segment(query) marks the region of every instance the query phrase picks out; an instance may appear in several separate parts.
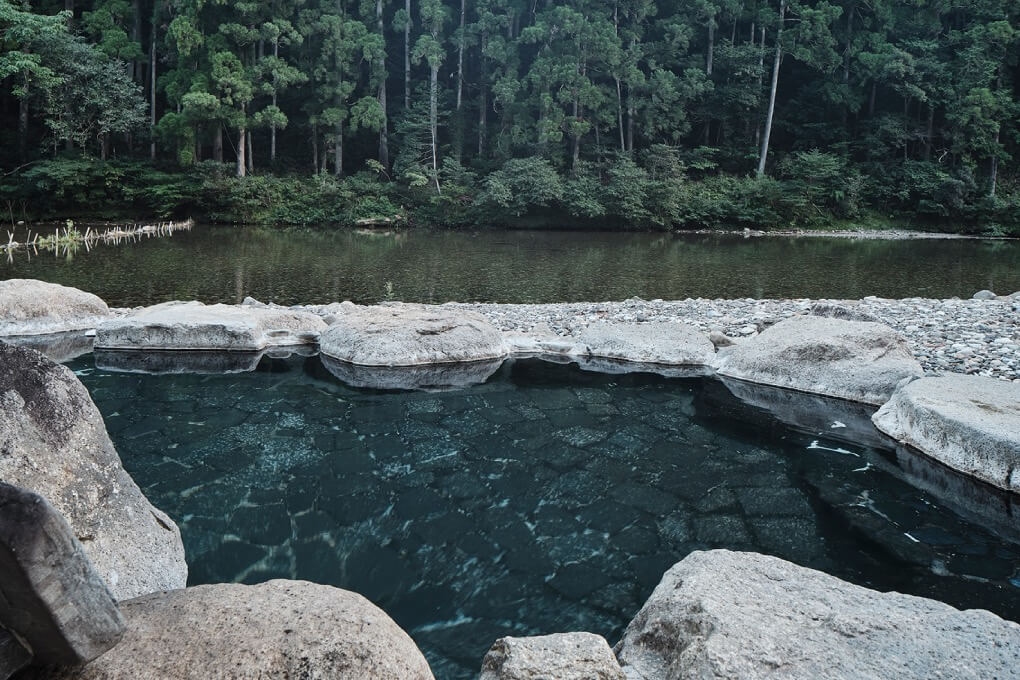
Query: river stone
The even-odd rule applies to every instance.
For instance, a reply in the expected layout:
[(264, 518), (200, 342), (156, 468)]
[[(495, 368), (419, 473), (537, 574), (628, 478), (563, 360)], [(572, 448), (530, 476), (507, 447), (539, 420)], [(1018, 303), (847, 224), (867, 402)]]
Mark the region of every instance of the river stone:
[(954, 374), (924, 378), (899, 387), (888, 402), (873, 415), (873, 422), (883, 432), (952, 468), (1006, 490), (1020, 493), (1020, 383), (1004, 381), (986, 377)]
[(895, 593), (882, 593), (841, 581), (835, 577), (762, 554), (715, 550), (693, 552), (670, 569), (627, 629), (615, 651), (628, 678), (743, 678), (826, 679), (895, 678), (899, 680), (935, 678), (977, 679), (1013, 677), (1020, 665), (1020, 626), (981, 609), (961, 611), (938, 601)]
[(858, 308), (856, 304), (841, 304), (826, 302), (817, 302), (810, 307), (808, 314), (815, 316), (853, 321), (880, 322), (880, 320), (872, 314)]
[(992, 291), (986, 289), (976, 292), (972, 297), (972, 299), (979, 300), (992, 300), (997, 298), (996, 294)]
[(624, 680), (624, 674), (604, 637), (586, 632), (574, 632), (521, 638), (507, 637), (498, 639), (485, 655), (478, 680), (542, 680), (554, 678), (558, 680)]
[(674, 365), (710, 365), (715, 357), (715, 347), (706, 335), (692, 325), (663, 322), (633, 323), (614, 323), (598, 322), (590, 325), (579, 334), (578, 340), (586, 346), (588, 355), (593, 357), (643, 363)]
[(122, 466), (99, 413), (84, 386), (67, 367), (55, 364), (36, 351), (0, 343), (0, 480), (31, 490), (46, 498), (68, 521), (84, 550), (117, 599), (124, 599), (159, 590), (183, 587), (188, 575), (179, 530), (171, 519), (151, 505)]
[(120, 604), (129, 627), (122, 643), (91, 663), (80, 668), (43, 672), (38, 677), (87, 680), (136, 680), (140, 678), (172, 678), (179, 680), (214, 678), (243, 678), (247, 680), (285, 678), (367, 680), (424, 680), (433, 678), (429, 665), (411, 639), (383, 611), (356, 593), (303, 581), (274, 580), (257, 585), (225, 584), (205, 585), (149, 595)]
[(37, 662), (59, 665), (73, 665), (91, 661), (115, 645), (124, 633), (124, 621), (109, 590), (90, 562), (68, 523), (43, 497), (0, 481), (0, 624), (23, 640)]
[(718, 374), (752, 382), (793, 389), (877, 405), (884, 403), (902, 379), (923, 376), (923, 369), (912, 356), (904, 338), (891, 328), (880, 323), (860, 322), (813, 316), (795, 316), (775, 324), (756, 337), (732, 348), (717, 361)]
[(368, 366), (412, 366), (430, 364), (482, 361), (506, 358), (508, 351), (501, 333), (480, 314), (438, 306), (397, 304), (357, 307), (339, 318), (322, 335), (320, 350), (324, 355), (353, 364)]
[(15, 335), (34, 335), (93, 329), (102, 321), (110, 317), (111, 313), (106, 303), (95, 295), (73, 288), (31, 279), (11, 279), (0, 282), (0, 336)]
[(206, 305), (199, 302), (168, 302), (143, 309), (128, 316), (108, 321), (97, 326), (95, 344), (96, 349), (166, 350), (258, 351), (273, 346), (283, 346), (316, 343), (326, 326), (322, 319), (311, 313), (284, 309), (222, 304)]

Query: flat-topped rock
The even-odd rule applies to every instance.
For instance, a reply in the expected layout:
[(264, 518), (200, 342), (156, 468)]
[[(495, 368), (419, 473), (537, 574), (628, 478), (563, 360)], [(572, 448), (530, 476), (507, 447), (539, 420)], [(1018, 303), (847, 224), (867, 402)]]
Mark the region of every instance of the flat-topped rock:
[(119, 600), (155, 591), (183, 587), (188, 576), (179, 529), (169, 517), (151, 505), (122, 466), (99, 413), (84, 386), (68, 368), (56, 364), (35, 351), (0, 343), (0, 479), (43, 496), (66, 518), (94, 566)]
[(583, 632), (575, 632), (531, 637), (506, 637), (498, 639), (486, 654), (478, 680), (542, 680), (554, 678), (558, 680), (624, 680), (624, 675), (610, 647), (602, 636)]
[(328, 372), (349, 386), (373, 389), (439, 391), (464, 388), (486, 382), (502, 365), (502, 359), (484, 361), (432, 364), (413, 366), (365, 366), (337, 360), (325, 355), (321, 355), (321, 362)]
[(923, 376), (923, 369), (912, 356), (905, 340), (896, 331), (880, 323), (852, 321), (816, 316), (795, 316), (775, 324), (758, 335), (720, 354), (716, 366), (718, 374), (738, 379), (877, 405), (884, 403), (902, 379)]
[(97, 324), (111, 317), (111, 312), (106, 303), (95, 295), (73, 288), (31, 279), (8, 279), (0, 282), (0, 336), (17, 335), (32, 335), (84, 330), (95, 328)]
[(981, 609), (961, 611), (938, 601), (895, 593), (882, 593), (854, 585), (823, 573), (761, 554), (717, 550), (692, 553), (670, 569), (627, 629), (615, 651), (628, 678), (782, 678), (788, 680), (895, 678), (901, 680), (939, 678), (974, 679), (1014, 677), (1020, 665), (1020, 626)]
[(338, 360), (365, 366), (406, 366), (495, 360), (505, 358), (509, 354), (501, 333), (481, 315), (448, 307), (396, 304), (350, 308), (323, 333), (320, 343), (320, 353)]
[(711, 364), (715, 357), (715, 347), (708, 337), (692, 325), (663, 322), (635, 323), (609, 323), (601, 322), (590, 325), (580, 333), (578, 339), (586, 348), (587, 354), (592, 357), (622, 361), (681, 366), (706, 366)]
[(257, 351), (270, 347), (317, 343), (326, 324), (319, 316), (308, 312), (266, 307), (221, 304), (205, 305), (199, 302), (168, 302), (143, 309), (127, 316), (102, 323), (96, 328), (95, 347), (99, 349)]
[(99, 658), (80, 668), (41, 672), (35, 677), (89, 680), (136, 680), (140, 678), (172, 678), (179, 680), (218, 678), (265, 680), (280, 678), (311, 678), (338, 680), (431, 680), (433, 676), (424, 657), (411, 639), (381, 610), (359, 594), (302, 581), (273, 580), (259, 585), (221, 584), (200, 586), (145, 596), (120, 604), (129, 628), (120, 644)]
[(924, 378), (899, 387), (888, 402), (873, 415), (873, 422), (881, 431), (954, 469), (1006, 490), (1020, 493), (1020, 383), (975, 376), (947, 374), (943, 376)]
[[(40, 664), (73, 665), (91, 661), (115, 645), (124, 633), (124, 622), (111, 593), (92, 565), (65, 519), (43, 497), (0, 481), (0, 630), (13, 631)], [(5, 654), (0, 643), (0, 657), (12, 656), (11, 650)], [(15, 647), (12, 655), (24, 659)]]

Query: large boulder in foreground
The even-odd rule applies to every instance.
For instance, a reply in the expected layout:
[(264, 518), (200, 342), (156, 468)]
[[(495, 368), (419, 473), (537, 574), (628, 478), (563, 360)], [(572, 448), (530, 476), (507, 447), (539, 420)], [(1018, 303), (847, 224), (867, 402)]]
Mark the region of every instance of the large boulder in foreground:
[(717, 550), (692, 553), (670, 569), (627, 629), (615, 651), (628, 678), (743, 678), (826, 679), (895, 678), (902, 680), (935, 678), (977, 679), (1012, 677), (1020, 666), (1020, 626), (982, 610), (961, 611), (938, 601), (895, 593), (882, 593), (854, 585), (823, 573), (760, 554)]
[(31, 279), (10, 279), (0, 282), (0, 336), (17, 335), (34, 335), (93, 329), (99, 323), (112, 316), (106, 303), (95, 295), (73, 288)]
[(0, 343), (0, 480), (32, 491), (46, 498), (66, 518), (91, 561), (118, 600), (156, 591), (184, 587), (187, 571), (179, 529), (169, 517), (151, 505), (124, 469), (105, 428), (101, 415), (82, 384), (68, 368), (55, 364), (36, 351)]
[(215, 584), (153, 594), (120, 604), (129, 627), (120, 645), (81, 668), (42, 673), (38, 677), (89, 680), (136, 680), (140, 678), (173, 678), (177, 680), (216, 678), (260, 679), (299, 678), (330, 680), (424, 680), (434, 678), (426, 661), (411, 639), (381, 610), (356, 593), (301, 581), (274, 580), (259, 585)]
[[(74, 665), (90, 661), (114, 646), (122, 636), (125, 626), (117, 605), (102, 578), (97, 574), (65, 519), (40, 495), (0, 482), (0, 631), (13, 631), (39, 663)], [(10, 660), (10, 652), (5, 654), (0, 644), (0, 669)]]
[(128, 316), (111, 320), (99, 325), (96, 330), (95, 345), (97, 349), (241, 351), (258, 351), (269, 347), (318, 343), (320, 333), (326, 328), (325, 322), (315, 314), (285, 309), (221, 304), (208, 305), (198, 302), (167, 302), (143, 309)]
[(851, 321), (817, 316), (795, 316), (775, 324), (756, 337), (721, 353), (716, 365), (718, 374), (743, 380), (877, 405), (884, 403), (891, 395), (898, 383), (905, 378), (922, 377), (923, 369), (912, 356), (904, 338), (891, 328), (879, 323)]
[(698, 328), (684, 324), (661, 322), (637, 323), (612, 323), (600, 322), (591, 324), (580, 333), (578, 339), (587, 349), (587, 354), (592, 357), (622, 361), (680, 366), (706, 366), (711, 364), (715, 357), (715, 346)]
[(338, 360), (362, 366), (407, 366), (497, 360), (507, 357), (508, 351), (500, 331), (479, 314), (440, 306), (396, 304), (353, 308), (339, 318), (323, 333), (320, 343), (320, 353)]
[(606, 640), (598, 635), (582, 632), (575, 632), (522, 638), (506, 637), (498, 639), (486, 654), (478, 680), (544, 680), (548, 678), (559, 680), (624, 680), (624, 675)]
[(1004, 381), (986, 377), (948, 374), (940, 377), (924, 378), (899, 387), (888, 402), (875, 413), (872, 420), (881, 431), (954, 469), (1006, 490), (1020, 493), (1020, 383)]

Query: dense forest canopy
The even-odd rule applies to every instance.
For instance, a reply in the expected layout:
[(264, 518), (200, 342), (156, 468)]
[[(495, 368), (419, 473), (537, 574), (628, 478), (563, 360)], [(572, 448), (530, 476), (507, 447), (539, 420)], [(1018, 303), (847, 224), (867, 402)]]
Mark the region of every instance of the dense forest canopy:
[(240, 219), (290, 219), (276, 207), (286, 202), (294, 222), (401, 213), (407, 203), (445, 223), (549, 212), (584, 219), (660, 225), (762, 224), (895, 213), (965, 221), (991, 232), (1008, 232), (1020, 222), (1019, 178), (1012, 161), (1020, 150), (1020, 3), (1010, 0), (277, 0), (234, 2), (217, 0), (0, 0), (0, 113), (3, 117), (1, 193), (9, 212), (39, 210), (33, 203), (83, 200), (99, 186), (121, 185), (120, 199), (168, 213), (191, 201)]

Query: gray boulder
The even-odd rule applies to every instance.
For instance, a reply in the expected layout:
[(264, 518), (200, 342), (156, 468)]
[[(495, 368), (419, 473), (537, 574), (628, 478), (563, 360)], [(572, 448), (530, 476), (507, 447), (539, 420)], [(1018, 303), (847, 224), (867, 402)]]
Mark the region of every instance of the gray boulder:
[(886, 401), (901, 380), (923, 376), (923, 370), (911, 354), (904, 338), (891, 328), (880, 323), (860, 322), (813, 316), (795, 316), (775, 324), (756, 337), (738, 345), (719, 357), (716, 368), (719, 374), (743, 380), (878, 405)]
[(143, 309), (130, 315), (102, 323), (96, 328), (95, 347), (99, 349), (160, 350), (257, 351), (269, 347), (316, 343), (327, 324), (320, 318), (311, 313), (278, 308), (220, 304), (206, 305), (199, 302), (168, 302)]
[(31, 279), (10, 279), (0, 282), (0, 336), (17, 335), (34, 335), (93, 329), (100, 322), (112, 316), (106, 303), (95, 295), (73, 288)]
[(628, 678), (762, 678), (850, 680), (896, 678), (900, 680), (938, 678), (975, 679), (1014, 677), (1020, 665), (1020, 626), (982, 610), (961, 611), (941, 602), (897, 593), (879, 593), (779, 559), (759, 554), (716, 550), (692, 553), (669, 570), (629, 627), (615, 650)]
[(160, 375), (169, 374), (217, 374), (250, 372), (256, 369), (266, 352), (188, 351), (132, 350), (97, 350), (93, 353), (96, 368), (108, 371)]
[(575, 632), (522, 638), (505, 637), (496, 641), (485, 656), (479, 680), (544, 680), (554, 678), (558, 680), (624, 680), (624, 675), (611, 649), (603, 637), (591, 633)]
[(997, 295), (992, 291), (986, 289), (976, 292), (972, 297), (972, 299), (979, 300), (993, 300), (997, 298)]
[(320, 344), (321, 353), (338, 360), (362, 366), (405, 366), (494, 360), (505, 358), (508, 352), (501, 333), (480, 314), (437, 306), (396, 304), (353, 308), (339, 318), (323, 333)]
[(40, 495), (0, 482), (0, 626), (16, 634), (39, 663), (58, 665), (74, 665), (90, 661), (114, 646), (122, 636), (125, 626), (117, 605), (102, 578), (97, 574), (65, 519)]
[(159, 590), (183, 587), (188, 575), (179, 530), (171, 519), (151, 505), (122, 466), (99, 413), (87, 391), (70, 370), (51, 361), (35, 351), (0, 343), (0, 480), (28, 489), (46, 498), (66, 518), (91, 561), (119, 600)]
[(637, 323), (614, 323), (598, 322), (590, 325), (579, 334), (578, 341), (586, 346), (587, 354), (592, 357), (641, 363), (687, 366), (709, 366), (715, 358), (715, 348), (709, 338), (696, 327), (684, 324), (661, 322)]
[(881, 431), (954, 469), (1006, 490), (1020, 493), (1020, 384), (986, 377), (952, 374), (939, 377), (924, 378), (899, 387), (888, 401), (873, 415), (873, 422)]
[(859, 308), (857, 303), (852, 303), (842, 304), (827, 302), (815, 302), (808, 311), (810, 315), (828, 318), (833, 318), (852, 321), (881, 322), (878, 318), (871, 314)]
[(433, 677), (426, 660), (410, 638), (382, 611), (360, 595), (337, 588), (300, 581), (274, 580), (259, 585), (221, 584), (200, 586), (151, 595), (120, 603), (129, 628), (121, 644), (84, 667), (40, 673), (37, 677), (88, 680), (136, 680), (140, 678), (172, 678), (176, 680), (227, 678), (251, 680), (286, 678), (333, 680), (427, 680)]

